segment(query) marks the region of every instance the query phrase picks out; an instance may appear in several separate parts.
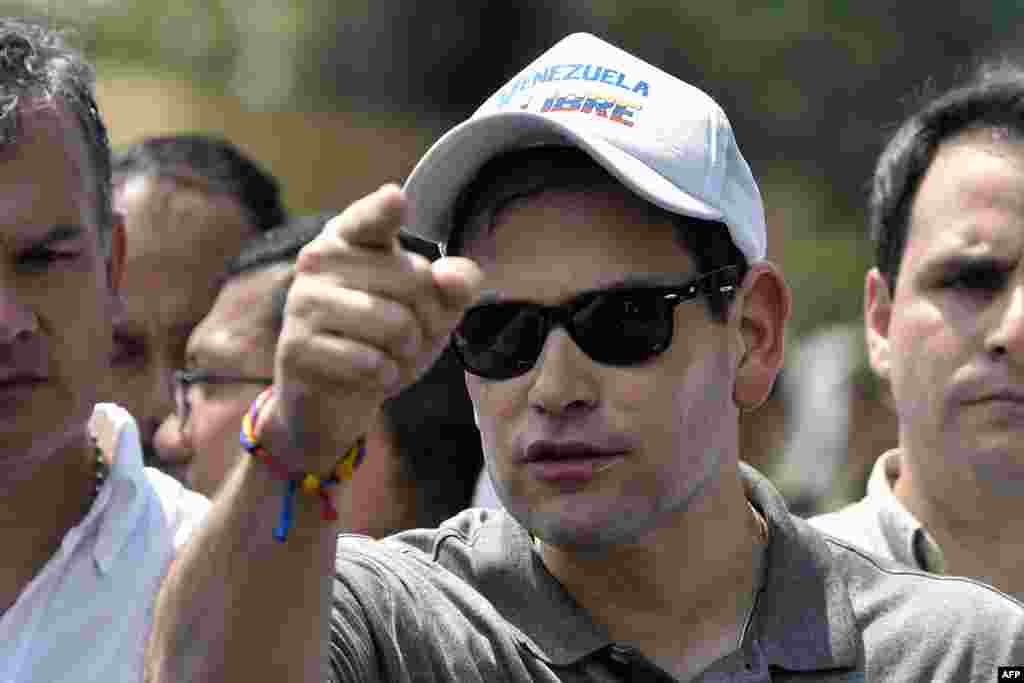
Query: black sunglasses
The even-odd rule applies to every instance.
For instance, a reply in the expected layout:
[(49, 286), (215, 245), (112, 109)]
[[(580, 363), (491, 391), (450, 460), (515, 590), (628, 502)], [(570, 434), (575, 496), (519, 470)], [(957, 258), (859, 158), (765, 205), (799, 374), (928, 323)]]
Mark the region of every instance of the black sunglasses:
[(652, 286), (620, 287), (584, 292), (563, 305), (549, 306), (525, 301), (506, 301), (480, 304), (470, 307), (453, 333), (451, 343), (454, 352), (467, 371), (484, 378), (498, 380), (514, 378), (527, 372), (535, 365), (549, 332), (557, 326), (564, 326), (572, 339), (590, 358), (599, 363), (616, 366), (638, 365), (665, 351), (672, 341), (675, 306), (703, 295), (732, 297), (736, 288), (736, 266), (727, 266), (705, 274), (678, 286)]
[(179, 423), (179, 430), (184, 428), (191, 414), (191, 401), (189, 397), (189, 388), (195, 384), (253, 384), (269, 386), (274, 382), (273, 377), (262, 377), (222, 374), (215, 373), (204, 369), (194, 368), (174, 371), (176, 412)]

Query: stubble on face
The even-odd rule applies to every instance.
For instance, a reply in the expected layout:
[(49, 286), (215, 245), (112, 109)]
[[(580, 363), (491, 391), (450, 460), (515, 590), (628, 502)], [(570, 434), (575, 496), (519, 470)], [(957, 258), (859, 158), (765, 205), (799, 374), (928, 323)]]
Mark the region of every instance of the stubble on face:
[[(1024, 352), (1021, 342), (1024, 325), (1019, 313), (1024, 254), (1024, 144), (983, 130), (966, 133), (943, 144), (918, 189), (910, 219), (910, 229), (893, 300), (888, 340), (891, 351), (891, 383), (900, 425), (900, 441), (911, 467), (937, 500), (950, 497), (959, 500), (966, 489), (994, 492), (1009, 480), (1024, 481), (1024, 453), (1020, 437), (1024, 429), (1024, 404), (1016, 401), (992, 401), (992, 394), (1006, 390), (1024, 392)], [(1005, 355), (992, 354), (995, 346), (1005, 347)]]
[[(712, 323), (703, 301), (697, 300), (676, 307), (674, 341), (666, 352), (637, 367), (615, 367), (598, 364), (587, 357), (560, 328), (550, 334), (537, 365), (527, 374), (507, 381), (489, 381), (467, 374), (467, 385), (477, 410), (488, 468), (501, 499), (513, 515), (545, 541), (587, 550), (635, 540), (676, 520), (699, 499), (716, 476), (724, 460), (737, 454), (736, 416), (731, 394), (732, 369), (725, 327)], [(598, 288), (639, 275), (661, 278), (670, 273), (678, 282), (693, 276), (693, 262), (678, 244), (673, 224), (654, 221), (642, 203), (624, 190), (589, 193), (552, 191), (510, 203), (494, 218), (494, 231), (467, 246), (467, 256), (484, 255), (485, 287), (503, 298), (559, 303), (584, 290)], [(612, 440), (621, 438), (633, 445), (623, 461), (577, 488), (553, 486), (537, 479), (518, 459), (524, 446), (536, 439)], [(577, 408), (559, 411), (543, 405), (545, 392), (557, 403)]]
[(44, 381), (12, 405), (15, 412), (0, 419), (1, 439), (17, 461), (11, 466), (32, 469), (62, 446), (87, 440), (86, 424), (106, 375), (111, 338), (112, 291), (108, 283), (107, 264), (100, 249), (92, 168), (82, 133), (73, 114), (56, 101), (33, 100), (20, 103), (17, 141), (0, 151), (0, 250), (3, 258), (4, 286), (11, 305), (33, 320), (32, 330), (12, 341), (0, 342), (0, 368), (9, 373), (30, 370), (44, 376)]

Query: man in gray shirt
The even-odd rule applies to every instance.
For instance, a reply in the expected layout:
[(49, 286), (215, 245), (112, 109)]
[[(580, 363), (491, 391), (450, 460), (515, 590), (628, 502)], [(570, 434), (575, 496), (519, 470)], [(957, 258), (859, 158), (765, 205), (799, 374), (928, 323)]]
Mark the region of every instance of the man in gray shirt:
[(1024, 117), (1024, 71), (1005, 65), (983, 70), (970, 81), (933, 99), (904, 123), (882, 153), (875, 172), (870, 203), (871, 232), (876, 241), (878, 265), (866, 275), (865, 328), (871, 366), (890, 387), (899, 423), (899, 448), (882, 455), (873, 469), (865, 499), (847, 508), (812, 520), (816, 527), (911, 567), (979, 579), (1015, 596), (1024, 596), (1024, 323)]
[[(168, 576), (158, 607), (149, 663), (152, 680), (433, 681), (992, 681), (998, 665), (1024, 662), (1024, 606), (988, 587), (899, 568), (823, 536), (789, 513), (771, 484), (739, 460), (738, 415), (764, 402), (781, 364), (790, 294), (777, 268), (766, 261), (766, 231), (760, 193), (724, 114), (705, 93), (592, 36), (577, 34), (560, 41), (427, 152), (402, 190), (388, 186), (351, 206), (300, 254), (276, 358), (275, 387), (244, 422), (242, 442), (255, 457), (243, 459), (218, 494), (213, 515)], [(446, 343), (450, 341), (464, 368), (489, 471), (505, 509), (466, 511), (435, 529), (407, 532), (380, 542), (342, 533), (346, 520), (320, 521), (316, 498), (295, 492), (299, 481), (313, 493), (333, 469), (336, 500), (345, 501), (353, 451), (384, 397), (409, 383)], [(399, 250), (396, 235), (405, 219), (413, 231), (443, 244), (448, 256), (431, 265)], [(288, 480), (282, 502), (275, 471)]]

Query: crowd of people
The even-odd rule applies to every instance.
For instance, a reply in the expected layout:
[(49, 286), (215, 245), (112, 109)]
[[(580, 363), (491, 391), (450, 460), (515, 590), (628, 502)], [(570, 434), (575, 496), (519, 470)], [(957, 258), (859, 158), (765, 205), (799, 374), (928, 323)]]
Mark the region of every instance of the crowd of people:
[(705, 92), (596, 37), (577, 33), (557, 42), (427, 150), (402, 186), (386, 185), (341, 211), (290, 216), (277, 179), (225, 138), (190, 133), (149, 138), (112, 154), (88, 61), (45, 24), (0, 18), (0, 465), (0, 682), (119, 681), (992, 681), (1001, 667), (1024, 666), (1024, 519), (1019, 506), (1024, 472), (1024, 270), (1024, 70), (1004, 63), (927, 102), (892, 136), (875, 169), (868, 213), (878, 262), (865, 276), (864, 329), (871, 368), (887, 385), (898, 421), (898, 447), (879, 456), (862, 501), (811, 520), (793, 514), (769, 478), (743, 460), (739, 416), (764, 404), (783, 366), (787, 318), (801, 296), (766, 257), (769, 232), (758, 185), (722, 109)]

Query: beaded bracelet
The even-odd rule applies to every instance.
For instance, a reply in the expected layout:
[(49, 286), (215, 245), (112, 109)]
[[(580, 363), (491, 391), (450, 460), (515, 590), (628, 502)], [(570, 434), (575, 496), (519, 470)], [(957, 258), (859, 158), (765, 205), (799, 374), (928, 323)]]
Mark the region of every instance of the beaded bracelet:
[(273, 531), (274, 538), (280, 542), (284, 542), (292, 525), (295, 491), (300, 488), (306, 494), (319, 496), (321, 500), (322, 520), (333, 521), (339, 517), (331, 499), (330, 488), (351, 478), (356, 467), (360, 464), (365, 453), (365, 440), (361, 438), (349, 449), (336, 464), (331, 474), (327, 478), (311, 473), (292, 473), (282, 463), (259, 444), (255, 429), (258, 416), (264, 404), (272, 394), (272, 387), (268, 387), (252, 403), (243, 419), (239, 438), (242, 447), (251, 455), (268, 466), (276, 478), (284, 482), (284, 487), (279, 524)]

